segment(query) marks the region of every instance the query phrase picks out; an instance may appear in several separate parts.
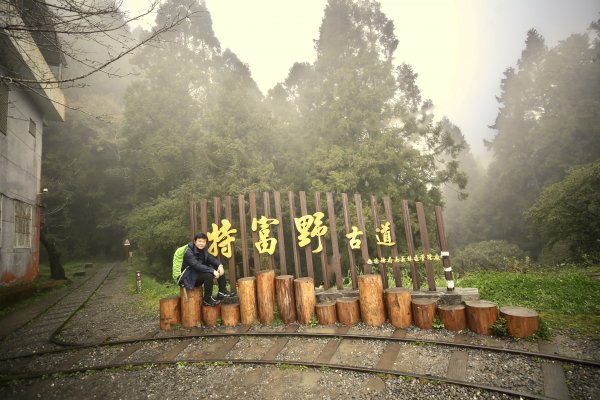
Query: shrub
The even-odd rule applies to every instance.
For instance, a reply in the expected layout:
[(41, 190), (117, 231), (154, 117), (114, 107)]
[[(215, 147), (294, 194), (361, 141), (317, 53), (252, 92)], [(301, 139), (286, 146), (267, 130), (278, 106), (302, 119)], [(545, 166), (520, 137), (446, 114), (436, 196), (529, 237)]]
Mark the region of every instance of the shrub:
[(562, 181), (546, 186), (526, 215), (536, 226), (549, 246), (561, 241), (567, 244), (572, 255), (580, 260), (590, 256), (596, 261), (600, 260), (599, 242), (600, 232), (600, 224), (598, 216), (600, 209), (600, 160), (596, 162), (575, 167), (569, 170), (568, 174)]
[(504, 271), (520, 265), (523, 261), (527, 264), (528, 260), (524, 252), (518, 245), (499, 240), (493, 240), (491, 241), (486, 241), (470, 244), (458, 251), (452, 259), (453, 268), (459, 273), (481, 270), (495, 270)]
[(552, 245), (546, 245), (540, 252), (538, 260), (540, 264), (545, 265), (557, 265), (568, 262), (572, 259), (572, 255), (567, 242), (560, 241)]
[(170, 280), (173, 253), (176, 248), (189, 241), (189, 218), (187, 214), (188, 198), (184, 194), (174, 191), (151, 202), (137, 206), (127, 219), (128, 235), (133, 245), (137, 246), (137, 251), (146, 258), (147, 263), (143, 267), (144, 272), (153, 276), (159, 280)]

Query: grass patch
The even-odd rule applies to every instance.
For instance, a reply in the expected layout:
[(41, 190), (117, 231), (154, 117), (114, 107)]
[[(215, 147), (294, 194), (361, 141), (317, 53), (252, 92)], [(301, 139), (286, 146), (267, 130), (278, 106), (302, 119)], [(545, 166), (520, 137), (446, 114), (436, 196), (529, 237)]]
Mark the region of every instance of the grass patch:
[(148, 275), (144, 275), (143, 272), (141, 277), (142, 281), (142, 289), (141, 293), (136, 293), (136, 271), (143, 271), (143, 267), (144, 261), (138, 257), (131, 262), (128, 266), (128, 286), (130, 293), (139, 295), (140, 297), (141, 305), (144, 310), (153, 312), (159, 310), (159, 299), (175, 295), (180, 296), (180, 288), (173, 282), (160, 282)]
[(521, 306), (536, 310), (551, 329), (572, 329), (579, 333), (600, 340), (600, 281), (591, 276), (592, 272), (597, 271), (600, 266), (590, 267), (582, 267), (571, 265), (564, 265), (559, 268), (538, 268), (522, 272), (506, 272), (490, 271), (472, 272), (457, 281), (457, 287), (477, 287), (481, 298), (495, 302), (499, 307), (506, 306)]

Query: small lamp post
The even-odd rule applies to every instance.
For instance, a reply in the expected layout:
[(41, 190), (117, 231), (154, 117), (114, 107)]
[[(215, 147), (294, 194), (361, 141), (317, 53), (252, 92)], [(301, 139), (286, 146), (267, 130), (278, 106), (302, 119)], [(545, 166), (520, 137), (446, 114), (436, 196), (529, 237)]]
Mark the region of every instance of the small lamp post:
[(129, 256), (130, 252), (129, 251), (130, 247), (130, 243), (128, 239), (125, 239), (124, 244), (123, 244), (126, 251), (126, 260), (129, 260)]

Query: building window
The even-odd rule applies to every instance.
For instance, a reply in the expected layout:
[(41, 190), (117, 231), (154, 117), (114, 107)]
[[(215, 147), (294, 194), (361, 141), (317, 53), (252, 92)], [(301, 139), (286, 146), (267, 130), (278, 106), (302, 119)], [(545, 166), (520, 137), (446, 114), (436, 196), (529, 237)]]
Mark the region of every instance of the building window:
[(32, 213), (32, 206), (26, 203), (16, 200), (14, 201), (15, 219), (15, 248), (31, 248)]
[(36, 135), (36, 124), (31, 118), (29, 121), (29, 132), (34, 138)]
[(0, 133), (7, 135), (8, 111), (8, 102), (9, 98), (8, 94), (9, 94), (8, 86), (4, 82), (0, 81)]

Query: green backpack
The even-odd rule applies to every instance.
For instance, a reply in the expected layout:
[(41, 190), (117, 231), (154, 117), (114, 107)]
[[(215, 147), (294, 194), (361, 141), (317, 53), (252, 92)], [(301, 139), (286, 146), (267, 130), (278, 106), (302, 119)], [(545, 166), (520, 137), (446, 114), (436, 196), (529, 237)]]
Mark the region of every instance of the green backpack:
[(184, 254), (188, 248), (187, 244), (176, 249), (173, 257), (172, 276), (175, 282), (178, 283), (182, 274), (181, 271), (183, 262)]

